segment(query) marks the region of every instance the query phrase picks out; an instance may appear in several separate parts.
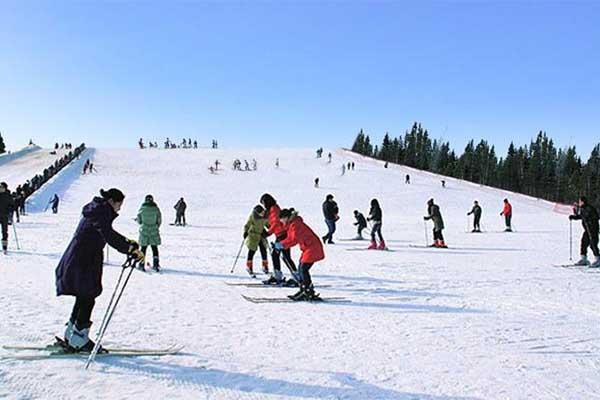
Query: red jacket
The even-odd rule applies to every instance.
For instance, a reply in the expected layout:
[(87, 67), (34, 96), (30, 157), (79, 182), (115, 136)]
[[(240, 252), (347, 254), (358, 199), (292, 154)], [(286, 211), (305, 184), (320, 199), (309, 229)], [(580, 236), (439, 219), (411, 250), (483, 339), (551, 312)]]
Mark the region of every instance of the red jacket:
[(510, 203), (506, 202), (503, 209), (502, 214), (506, 216), (511, 216), (512, 214), (512, 206)]
[(279, 206), (276, 204), (269, 208), (268, 218), (269, 224), (268, 236), (273, 234), (277, 237), (280, 237), (286, 233), (286, 228), (279, 218), (279, 214), (281, 210)]
[(300, 262), (303, 263), (314, 263), (324, 259), (325, 257), (323, 246), (319, 237), (304, 223), (302, 217), (296, 216), (287, 224), (287, 238), (281, 242), (282, 246), (287, 249), (298, 244), (302, 252)]

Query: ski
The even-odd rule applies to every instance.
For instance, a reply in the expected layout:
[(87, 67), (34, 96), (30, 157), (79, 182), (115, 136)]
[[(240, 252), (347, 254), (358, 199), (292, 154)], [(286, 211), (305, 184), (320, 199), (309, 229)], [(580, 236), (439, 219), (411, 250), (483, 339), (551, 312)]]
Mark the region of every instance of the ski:
[[(225, 284), (229, 286), (233, 286), (250, 287), (250, 288), (257, 287), (265, 287), (280, 288), (284, 288), (297, 289), (297, 286), (287, 286), (284, 284), (267, 284), (260, 282), (245, 283), (235, 282), (225, 282)], [(315, 285), (315, 288), (329, 288), (332, 286), (330, 285)]]
[(427, 246), (422, 245), (418, 245), (410, 244), (409, 247), (412, 248), (428, 249), (437, 250), (462, 250), (458, 248), (441, 247)]
[(391, 249), (387, 248), (383, 249), (376, 249), (360, 248), (356, 247), (358, 248), (348, 248), (345, 250), (350, 251), (361, 251), (380, 252), (396, 252), (396, 250)]
[(295, 301), (289, 298), (285, 297), (279, 297), (275, 298), (267, 297), (254, 297), (242, 295), (243, 298), (248, 301), (254, 303), (313, 303), (336, 302), (349, 302), (343, 297), (328, 297), (324, 298), (320, 297), (314, 299), (310, 301), (305, 300), (299, 301)]
[[(58, 352), (63, 352), (64, 349), (59, 342), (45, 346), (41, 345), (5, 345), (1, 347), (5, 350), (16, 351), (35, 351)], [(168, 347), (155, 349), (151, 348), (142, 349), (130, 348), (126, 348), (110, 347), (104, 349), (110, 353), (164, 353), (176, 350), (181, 350), (184, 346), (173, 345)], [(67, 354), (74, 354), (72, 353), (64, 353)]]
[[(179, 347), (169, 350), (149, 350), (145, 351), (132, 349), (124, 351), (110, 351), (106, 353), (98, 353), (95, 358), (124, 357), (161, 356), (176, 355), (181, 351), (183, 347)], [(23, 360), (27, 360), (31, 361), (58, 358), (64, 359), (65, 358), (86, 359), (89, 357), (89, 353), (72, 353), (61, 351), (56, 351), (54, 352), (49, 352), (45, 354), (37, 354), (25, 355), (21, 354), (1, 356), (0, 359)]]

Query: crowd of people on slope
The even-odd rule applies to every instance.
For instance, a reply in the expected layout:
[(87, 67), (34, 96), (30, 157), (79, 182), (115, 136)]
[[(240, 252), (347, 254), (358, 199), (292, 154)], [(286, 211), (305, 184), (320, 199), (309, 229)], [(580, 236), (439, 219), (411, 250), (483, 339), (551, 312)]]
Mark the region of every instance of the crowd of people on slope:
[[(8, 244), (8, 226), (13, 223), (19, 223), (22, 217), (26, 212), (26, 203), (27, 199), (44, 185), (49, 180), (57, 174), (72, 161), (80, 156), (85, 148), (85, 144), (82, 144), (58, 159), (40, 173), (35, 175), (24, 183), (18, 185), (12, 192), (5, 181), (0, 183), (0, 221), (2, 236), (1, 242), (3, 254), (7, 252)], [(51, 205), (53, 213), (58, 213), (59, 199), (57, 193), (49, 200), (47, 208)], [(73, 147), (69, 144), (64, 144), (62, 149), (70, 149)]]
[[(233, 170), (236, 171), (256, 171), (258, 168), (258, 164), (256, 160), (257, 159), (252, 159), (250, 163), (246, 160), (243, 161), (244, 165), (242, 169), (242, 162), (241, 160), (237, 159), (235, 159), (233, 163)], [(278, 168), (278, 161), (277, 163), (276, 162)]]
[[(164, 143), (164, 149), (198, 149), (198, 141), (196, 140), (192, 141), (191, 137), (187, 139), (183, 138), (179, 144), (178, 144), (167, 137)], [(155, 142), (149, 141), (147, 145), (145, 143), (143, 138), (139, 138), (138, 145), (140, 149), (153, 148), (158, 148), (158, 142), (154, 141)], [(211, 149), (218, 149), (218, 143), (216, 140), (212, 140), (211, 145)]]
[(73, 148), (72, 144), (70, 143), (64, 143), (60, 144), (57, 142), (56, 144), (55, 142), (54, 149), (55, 151), (60, 149), (61, 150), (72, 150)]

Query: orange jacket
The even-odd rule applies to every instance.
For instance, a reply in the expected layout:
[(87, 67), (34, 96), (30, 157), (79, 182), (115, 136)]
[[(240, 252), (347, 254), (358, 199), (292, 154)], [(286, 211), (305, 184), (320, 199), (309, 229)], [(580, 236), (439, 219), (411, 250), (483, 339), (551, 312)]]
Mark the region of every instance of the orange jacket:
[(319, 237), (304, 223), (302, 217), (296, 216), (286, 225), (287, 231), (287, 238), (281, 242), (282, 246), (287, 249), (296, 245), (299, 245), (302, 252), (300, 262), (303, 263), (314, 263), (324, 259), (325, 257), (323, 246)]
[(286, 229), (282, 222), (280, 221), (279, 216), (281, 210), (279, 206), (276, 204), (269, 208), (268, 219), (269, 225), (268, 236), (273, 234), (278, 238), (282, 236), (286, 233)]
[(507, 216), (511, 216), (512, 214), (512, 205), (508, 202), (507, 201), (504, 205), (502, 213), (502, 215)]

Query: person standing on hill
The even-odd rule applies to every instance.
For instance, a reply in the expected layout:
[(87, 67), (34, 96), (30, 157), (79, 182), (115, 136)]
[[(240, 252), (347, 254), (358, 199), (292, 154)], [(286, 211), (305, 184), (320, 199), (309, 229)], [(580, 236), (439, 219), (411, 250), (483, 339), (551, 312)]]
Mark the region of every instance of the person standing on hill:
[(505, 217), (505, 226), (506, 224), (505, 232), (512, 232), (512, 224), (511, 226), (513, 211), (512, 206), (507, 198), (504, 199), (504, 204), (503, 209), (500, 215)]
[[(371, 249), (386, 250), (386, 245), (381, 232), (382, 226), (382, 212), (381, 208), (377, 199), (372, 199), (369, 214), (368, 220), (372, 222), (371, 233), (371, 243), (368, 249), (373, 250)], [(376, 235), (377, 234), (380, 242), (377, 246)]]
[(466, 215), (472, 215), (474, 216), (472, 233), (479, 233), (481, 232), (480, 223), (482, 213), (482, 209), (477, 200), (475, 200), (474, 203), (472, 210)]
[(13, 211), (14, 205), (13, 198), (8, 189), (8, 185), (3, 181), (0, 185), (0, 224), (2, 236), (1, 241), (3, 254), (7, 254), (8, 244), (8, 229), (9, 221)]
[(430, 215), (424, 217), (424, 220), (432, 220), (434, 224), (433, 232), (433, 236), (434, 242), (430, 247), (443, 248), (447, 248), (444, 240), (443, 233), (443, 229), (445, 228), (443, 218), (439, 206), (434, 203), (434, 199), (430, 199), (427, 204), (428, 204), (428, 214)]
[(55, 194), (51, 201), (50, 200), (52, 211), (55, 215), (56, 214), (58, 213), (58, 209), (60, 200), (57, 194), (55, 192)]
[(269, 269), (266, 238), (267, 234), (266, 228), (268, 221), (265, 217), (265, 209), (260, 205), (255, 206), (244, 227), (243, 237), (248, 250), (246, 268), (248, 273), (254, 278), (253, 259), (256, 251), (260, 249), (260, 251), (262, 262), (262, 269), (264, 274), (269, 274)]
[(174, 225), (179, 226), (186, 226), (186, 220), (185, 213), (187, 208), (187, 204), (185, 202), (183, 197), (175, 204), (174, 208), (176, 211), (176, 219)]
[[(589, 203), (585, 196), (581, 196), (578, 204), (577, 213), (569, 216), (569, 220), (581, 220), (583, 225), (584, 231), (581, 241), (581, 259), (574, 265), (583, 266), (600, 267), (600, 251), (598, 246), (599, 242), (599, 215), (597, 209)], [(587, 256), (588, 247), (590, 247), (595, 257), (595, 261), (590, 265)]]
[[(273, 235), (275, 236), (274, 248), (271, 254), (273, 267), (273, 272), (271, 277), (262, 283), (266, 284), (270, 284), (290, 286), (298, 286), (296, 273), (297, 273), (296, 266), (292, 258), (290, 249), (277, 250), (276, 245), (287, 238), (287, 231), (285, 226), (281, 221), (279, 217), (281, 209), (272, 195), (266, 193), (261, 196), (260, 201), (261, 205), (265, 208), (266, 214), (268, 218), (268, 230), (266, 233), (266, 237)], [(289, 268), (293, 278), (285, 279), (281, 270), (281, 259)]]
[(328, 229), (328, 233), (322, 237), (324, 243), (330, 244), (334, 244), (333, 239), (333, 235), (336, 230), (336, 223), (339, 218), (339, 209), (337, 204), (334, 200), (334, 196), (332, 194), (328, 194), (324, 203), (323, 202), (322, 208), (326, 224)]
[[(162, 222), (162, 217), (161, 212), (158, 206), (155, 202), (153, 196), (149, 194), (145, 198), (144, 202), (139, 208), (136, 220), (139, 226), (139, 243), (141, 247), (141, 251), (146, 258), (147, 249), (150, 245), (153, 255), (153, 260), (152, 269), (157, 272), (160, 272), (159, 250), (158, 248), (161, 244), (160, 229)], [(144, 271), (144, 263), (140, 263), (139, 268)]]
[(120, 190), (114, 188), (107, 191), (101, 190), (100, 197), (96, 197), (89, 203), (83, 207), (81, 219), (73, 237), (62, 257), (55, 271), (57, 296), (69, 295), (75, 297), (75, 303), (64, 334), (64, 344), (70, 352), (91, 352), (94, 347), (94, 342), (88, 338), (92, 323), (90, 319), (95, 304), (95, 300), (102, 292), (103, 250), (107, 243), (121, 253), (127, 254), (138, 262), (142, 262), (144, 258), (137, 242), (128, 239), (114, 230), (112, 226), (113, 221), (117, 218), (125, 197)]
[(320, 301), (319, 295), (315, 293), (310, 273), (310, 269), (315, 263), (324, 259), (325, 257), (323, 246), (319, 240), (318, 236), (304, 222), (304, 221), (293, 208), (282, 210), (279, 215), (281, 223), (285, 226), (288, 234), (287, 238), (281, 242), (277, 242), (274, 246), (276, 250), (281, 251), (299, 245), (302, 252), (298, 269), (300, 281), (300, 290), (295, 294), (288, 297), (295, 301)]

